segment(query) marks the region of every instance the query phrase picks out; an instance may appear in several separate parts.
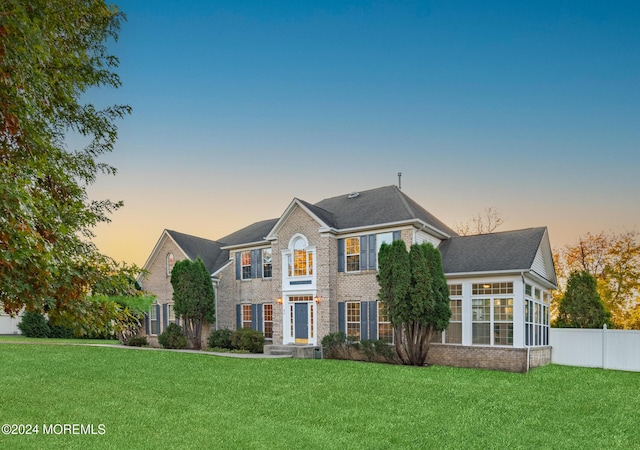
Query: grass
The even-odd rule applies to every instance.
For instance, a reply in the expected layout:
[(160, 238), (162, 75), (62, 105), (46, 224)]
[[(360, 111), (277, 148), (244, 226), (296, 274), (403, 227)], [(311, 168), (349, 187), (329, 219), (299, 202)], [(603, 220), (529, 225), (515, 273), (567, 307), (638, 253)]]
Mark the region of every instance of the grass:
[(41, 424), (72, 423), (104, 425), (105, 435), (0, 435), (0, 448), (375, 448), (640, 448), (640, 374), (558, 366), (549, 366), (523, 374), (440, 367), (420, 368), (330, 360), (264, 359), (239, 359), (187, 353), (57, 345), (0, 345), (0, 423)]
[(31, 338), (20, 335), (0, 335), (0, 343), (6, 342), (17, 343), (51, 344), (99, 344), (120, 345), (119, 340), (89, 339), (71, 339), (49, 338)]

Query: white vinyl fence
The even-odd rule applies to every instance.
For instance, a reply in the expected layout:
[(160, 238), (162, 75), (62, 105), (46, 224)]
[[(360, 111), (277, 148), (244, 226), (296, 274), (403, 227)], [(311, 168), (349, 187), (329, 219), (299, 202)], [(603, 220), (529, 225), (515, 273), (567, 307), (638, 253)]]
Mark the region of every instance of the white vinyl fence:
[[(0, 335), (20, 334), (20, 331), (17, 326), (21, 320), (21, 316), (15, 317), (11, 317), (3, 312), (3, 310), (0, 310)], [(1, 304), (0, 308), (2, 308)]]
[(567, 329), (551, 328), (549, 341), (552, 348), (552, 363), (556, 364), (586, 367), (591, 367), (640, 372), (640, 331), (632, 330), (590, 329)]

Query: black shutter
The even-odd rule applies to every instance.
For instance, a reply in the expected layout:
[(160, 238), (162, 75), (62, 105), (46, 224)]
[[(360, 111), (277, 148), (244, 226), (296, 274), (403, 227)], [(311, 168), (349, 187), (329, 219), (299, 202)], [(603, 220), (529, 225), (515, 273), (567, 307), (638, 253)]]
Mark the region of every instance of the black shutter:
[(368, 236), (369, 245), (368, 247), (369, 257), (369, 261), (368, 265), (370, 270), (375, 270), (377, 267), (377, 263), (376, 258), (377, 260), (376, 249), (376, 234), (372, 234)]
[(251, 307), (252, 314), (251, 319), (251, 328), (252, 330), (256, 330), (258, 329), (257, 320), (258, 322), (258, 317), (257, 310), (259, 305), (255, 304), (252, 304)]
[(369, 339), (375, 340), (379, 339), (378, 334), (377, 325), (377, 321), (378, 301), (370, 301), (369, 304)]
[(163, 326), (163, 327), (161, 331), (167, 330), (166, 329), (168, 325), (167, 308), (167, 304), (163, 304), (162, 306), (163, 322), (162, 320)]
[(160, 325), (161, 325), (160, 318), (160, 311), (161, 309), (159, 304), (157, 304), (155, 305), (156, 309), (156, 317), (157, 329), (157, 333), (158, 335), (161, 334)]
[(251, 273), (251, 278), (256, 278), (257, 276), (257, 254), (258, 250), (251, 250), (250, 256), (251, 258), (251, 265), (250, 269)]
[(368, 302), (360, 302), (360, 313), (361, 317), (360, 324), (360, 341), (369, 339), (368, 326)]
[(256, 276), (258, 278), (262, 278), (263, 276), (263, 272), (262, 255), (263, 251), (262, 249), (258, 249), (257, 251), (256, 249), (256, 267), (257, 265)]
[(236, 251), (235, 256), (236, 278), (236, 280), (240, 280), (241, 278), (241, 253)]
[(368, 266), (367, 265), (367, 248), (368, 240), (366, 235), (360, 237), (360, 256), (359, 258), (360, 270), (367, 270)]
[(242, 305), (238, 304), (237, 303), (236, 308), (236, 329), (239, 330), (242, 328), (241, 306)]
[(344, 272), (345, 270), (345, 243), (343, 238), (339, 239), (338, 240), (338, 272)]
[(144, 319), (145, 329), (147, 335), (150, 335), (150, 319), (149, 314), (145, 313), (144, 315)]
[(343, 302), (339, 302), (338, 305), (338, 331), (341, 332), (346, 333), (345, 311), (345, 303)]
[(257, 315), (256, 323), (257, 325), (256, 330), (262, 332), (263, 332), (263, 304), (258, 304), (256, 310), (256, 317)]

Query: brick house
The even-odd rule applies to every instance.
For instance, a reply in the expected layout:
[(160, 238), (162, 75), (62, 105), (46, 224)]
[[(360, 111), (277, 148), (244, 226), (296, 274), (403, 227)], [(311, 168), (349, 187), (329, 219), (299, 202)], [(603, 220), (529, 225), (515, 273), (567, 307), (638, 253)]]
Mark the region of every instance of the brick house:
[[(342, 331), (359, 339), (383, 339), (393, 342), (393, 333), (377, 299), (377, 253), (382, 243), (400, 239), (408, 246), (414, 243), (430, 242), (440, 249), (450, 290), (452, 316), (448, 330), (434, 337), (428, 360), (432, 364), (522, 371), (551, 361), (551, 349), (548, 344), (550, 290), (557, 287), (547, 228), (542, 227), (473, 236), (459, 236), (394, 185), (326, 199), (312, 205), (295, 197), (280, 217), (259, 222), (214, 241), (167, 230), (163, 232), (144, 267), (151, 274), (140, 284), (157, 297), (144, 327), (151, 343), (157, 344), (157, 336), (175, 318), (172, 309), (171, 269), (175, 261), (200, 256), (211, 274), (216, 294), (216, 329), (249, 327), (263, 332), (273, 347), (265, 347), (265, 352), (282, 345), (292, 348), (314, 348), (327, 333)], [(204, 329), (203, 340), (210, 330)]]

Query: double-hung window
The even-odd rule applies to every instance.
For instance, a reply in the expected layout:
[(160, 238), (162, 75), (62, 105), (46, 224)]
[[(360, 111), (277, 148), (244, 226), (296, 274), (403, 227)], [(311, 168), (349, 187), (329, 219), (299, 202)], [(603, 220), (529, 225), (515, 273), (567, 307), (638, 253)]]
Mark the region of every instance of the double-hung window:
[(525, 309), (524, 313), (525, 319), (525, 345), (530, 346), (535, 346), (548, 345), (549, 341), (549, 301), (550, 297), (548, 292), (535, 288), (529, 284), (525, 284)]
[(266, 340), (273, 340), (273, 304), (263, 304), (263, 332)]
[(360, 331), (361, 321), (360, 306), (360, 302), (346, 302), (346, 324), (347, 336), (353, 338), (357, 341), (359, 341), (361, 336)]
[(243, 304), (242, 307), (242, 328), (246, 328), (251, 329), (252, 327), (252, 305), (250, 304)]
[(513, 298), (498, 298), (493, 300), (494, 334), (494, 345), (513, 345)]
[(500, 282), (498, 283), (478, 283), (472, 285), (472, 343), (482, 345), (513, 345), (513, 282)]
[(482, 344), (489, 345), (491, 342), (491, 315), (490, 317), (491, 300), (487, 298), (474, 298), (472, 301), (472, 344)]
[(378, 339), (385, 341), (389, 343), (393, 343), (393, 328), (391, 324), (386, 306), (381, 302), (377, 302), (378, 312)]
[(360, 237), (353, 237), (351, 238), (346, 238), (345, 241), (346, 265), (346, 272), (360, 271)]
[(159, 322), (158, 311), (157, 304), (156, 306), (155, 304), (151, 306), (149, 314), (149, 324), (150, 328), (149, 333), (151, 335), (156, 335), (158, 334)]
[(174, 257), (173, 253), (169, 252), (166, 256), (166, 276), (171, 276), (171, 274), (174, 264)]
[(454, 285), (449, 285), (450, 303), (451, 316), (448, 327), (445, 332), (445, 343), (452, 344), (462, 344), (462, 284), (456, 284)]
[(263, 278), (272, 278), (272, 248), (266, 248), (262, 250), (262, 260), (263, 270), (262, 272)]
[(170, 323), (175, 323), (176, 321), (175, 313), (173, 304), (167, 304), (167, 322)]
[(250, 279), (251, 277), (251, 251), (244, 251), (242, 252), (241, 253), (241, 269), (242, 279)]

